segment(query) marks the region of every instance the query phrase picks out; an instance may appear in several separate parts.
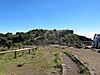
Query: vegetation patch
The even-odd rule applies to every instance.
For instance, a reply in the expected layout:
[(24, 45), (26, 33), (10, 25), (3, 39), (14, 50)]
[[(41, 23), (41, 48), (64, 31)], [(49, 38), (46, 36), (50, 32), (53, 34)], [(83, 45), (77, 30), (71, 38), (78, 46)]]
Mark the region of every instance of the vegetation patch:
[(59, 60), (59, 55), (54, 55), (59, 52), (57, 51), (55, 51), (55, 50), (51, 52), (51, 50), (46, 50), (42, 49), (44, 50), (39, 50), (31, 51), (31, 52), (30, 56), (27, 51), (24, 51), (23, 56), (22, 54), (21, 56), (22, 52), (18, 52), (17, 57), (15, 60), (13, 57), (13, 53), (10, 53), (1, 55), (0, 60), (0, 67), (3, 67), (1, 68), (0, 69), (0, 75), (4, 75), (8, 74), (11, 75), (12, 73), (12, 72), (16, 74), (17, 75), (25, 75), (23, 74), (32, 75), (54, 75), (58, 74), (58, 72), (57, 67), (54, 67), (56, 63), (59, 64), (58, 58)]
[(24, 64), (24, 62), (21, 62), (16, 65), (18, 67), (22, 67)]
[(54, 61), (56, 65), (55, 66), (55, 67), (60, 68), (61, 68), (61, 58), (59, 53), (57, 53), (56, 55), (55, 53), (55, 57)]
[(61, 63), (62, 63), (61, 60), (60, 52), (57, 48), (57, 50), (55, 49), (56, 50), (51, 50), (49, 53), (53, 55), (53, 59), (52, 59), (54, 64), (54, 68), (57, 69), (58, 73), (61, 74), (61, 66), (62, 68)]
[(74, 61), (77, 65), (79, 69), (79, 73), (83, 74), (84, 75), (91, 75), (88, 68), (82, 63), (81, 64), (80, 60), (77, 59), (72, 53), (67, 51), (68, 52), (63, 52), (73, 60), (71, 61)]
[(52, 30), (38, 29), (34, 29), (32, 30), (31, 30), (25, 33), (23, 32), (16, 32), (16, 34), (9, 33), (9, 32), (5, 34), (1, 33), (0, 34), (0, 51), (2, 51), (10, 49), (23, 48), (23, 46), (37, 45), (41, 45), (39, 46), (43, 45), (56, 44), (63, 45), (72, 46), (74, 41), (92, 41), (92, 40), (84, 36), (80, 36), (76, 34), (75, 35), (73, 30), (67, 30), (69, 29), (63, 30), (55, 30), (57, 29)]

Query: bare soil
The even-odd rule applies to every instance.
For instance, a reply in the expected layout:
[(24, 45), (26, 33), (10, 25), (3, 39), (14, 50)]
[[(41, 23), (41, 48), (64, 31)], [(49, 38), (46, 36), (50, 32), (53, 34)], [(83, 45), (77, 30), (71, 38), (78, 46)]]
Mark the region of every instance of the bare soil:
[(97, 52), (90, 49), (78, 49), (71, 47), (69, 48), (64, 49), (67, 50), (73, 53), (78, 56), (79, 59), (80, 57), (80, 61), (81, 60), (86, 64), (87, 64), (88, 67), (93, 71), (94, 75), (100, 75), (100, 53)]
[[(78, 67), (77, 66), (68, 56), (63, 53), (61, 53), (62, 61), (62, 63), (64, 67), (64, 69), (66, 69), (65, 73), (63, 74), (66, 75), (81, 75), (78, 71)], [(64, 66), (64, 64), (65, 64), (65, 65)]]

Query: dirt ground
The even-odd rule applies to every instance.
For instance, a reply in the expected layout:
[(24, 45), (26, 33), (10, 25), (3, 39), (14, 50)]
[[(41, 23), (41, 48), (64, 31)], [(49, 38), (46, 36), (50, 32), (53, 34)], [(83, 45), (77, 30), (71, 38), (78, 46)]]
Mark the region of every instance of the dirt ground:
[[(69, 51), (78, 56), (79, 59), (80, 57), (80, 60), (84, 61), (85, 65), (86, 63), (88, 67), (94, 72), (95, 72), (95, 75), (100, 75), (100, 53), (97, 52), (90, 49), (79, 49), (71, 47), (67, 47), (51, 46), (46, 46), (42, 47), (39, 47), (40, 52), (39, 50), (34, 56), (34, 52), (32, 55), (28, 55), (24, 57), (20, 57), (16, 59), (13, 60), (9, 59), (9, 60), (4, 57), (4, 61), (1, 61), (0, 59), (0, 72), (3, 72), (1, 73), (0, 74), (0, 75), (58, 75), (58, 71), (53, 68), (54, 64), (53, 64), (52, 60), (54, 57), (51, 53), (52, 50), (56, 50), (60, 51), (61, 54), (62, 52), (65, 51)], [(81, 75), (77, 73), (77, 69), (78, 69), (75, 63), (70, 60), (71, 59), (66, 56), (67, 55), (62, 54), (61, 55), (63, 61), (62, 62), (64, 65), (65, 63), (67, 68), (66, 72), (66, 75)], [(24, 65), (21, 67), (17, 67), (16, 65), (20, 63)], [(6, 71), (6, 74), (5, 73)]]
[(61, 53), (62, 61), (63, 66), (65, 70), (64, 75), (83, 75), (78, 72), (78, 68), (77, 64), (72, 61), (68, 56), (63, 53)]
[[(18, 54), (16, 59), (14, 59), (12, 57), (13, 54), (10, 54), (8, 57), (8, 54), (4, 55), (0, 57), (0, 75), (58, 75), (59, 73), (59, 69), (57, 69), (53, 66), (55, 66), (54, 60), (54, 56), (51, 51), (51, 49), (39, 47), (39, 48), (38, 50), (34, 52), (34, 50), (32, 53), (32, 50), (30, 55), (25, 53), (27, 53), (27, 51), (23, 53), (26, 54), (19, 57)], [(19, 68), (18, 65), (21, 65)]]
[(88, 67), (93, 71), (94, 75), (100, 75), (100, 53), (97, 52), (90, 49), (78, 49), (71, 47), (69, 48), (64, 49), (67, 50), (73, 53), (79, 57), (77, 58), (79, 58), (86, 64), (87, 64)]
[[(65, 49), (68, 50), (66, 48), (68, 47), (62, 46), (52, 45), (54, 46), (48, 46), (47, 48), (47, 46), (43, 48), (48, 49), (54, 50), (53, 49), (61, 51), (60, 52), (62, 64), (63, 70), (62, 74), (63, 73), (62, 75), (82, 75), (84, 74), (80, 74), (78, 70), (79, 70), (79, 69), (76, 63), (73, 62), (67, 55), (63, 53), (65, 50)], [(64, 50), (64, 51), (63, 52), (63, 50)]]

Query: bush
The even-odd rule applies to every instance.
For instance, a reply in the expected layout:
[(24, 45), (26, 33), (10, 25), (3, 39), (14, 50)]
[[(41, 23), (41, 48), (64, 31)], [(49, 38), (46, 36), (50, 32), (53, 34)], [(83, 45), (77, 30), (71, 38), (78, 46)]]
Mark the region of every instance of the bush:
[(55, 66), (55, 67), (60, 68), (61, 68), (61, 58), (59, 53), (57, 54), (55, 54), (55, 60), (54, 61), (56, 65)]
[(22, 67), (24, 64), (24, 62), (21, 62), (16, 65), (18, 67)]

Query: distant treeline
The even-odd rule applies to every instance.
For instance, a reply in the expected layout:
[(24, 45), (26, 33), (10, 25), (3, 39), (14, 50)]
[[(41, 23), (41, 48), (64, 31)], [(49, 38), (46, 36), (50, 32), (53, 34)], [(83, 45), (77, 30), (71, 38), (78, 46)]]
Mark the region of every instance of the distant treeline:
[(80, 36), (76, 34), (75, 35), (73, 30), (55, 30), (57, 29), (51, 30), (37, 29), (33, 29), (35, 30), (31, 30), (25, 33), (23, 32), (16, 32), (16, 34), (8, 33), (4, 34), (0, 33), (0, 48), (3, 48), (8, 47), (6, 48), (21, 47), (27, 45), (45, 45), (54, 44), (58, 44), (62, 45), (67, 43), (71, 41), (71, 42), (74, 41), (92, 41), (92, 40), (84, 36)]

